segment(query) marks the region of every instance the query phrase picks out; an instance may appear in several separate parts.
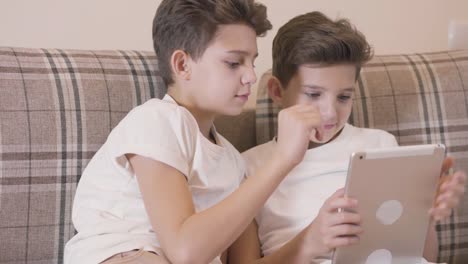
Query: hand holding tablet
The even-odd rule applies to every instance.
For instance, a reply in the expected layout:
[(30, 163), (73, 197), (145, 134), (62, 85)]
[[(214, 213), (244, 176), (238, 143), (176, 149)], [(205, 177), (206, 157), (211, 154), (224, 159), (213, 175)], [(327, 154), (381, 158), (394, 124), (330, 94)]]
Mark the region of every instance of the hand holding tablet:
[(421, 263), (425, 241), (430, 219), (429, 210), (432, 207), (438, 186), (439, 178), (445, 155), (445, 149), (443, 145), (419, 145), (366, 151), (353, 153), (350, 162), (345, 190), (346, 195), (359, 201), (358, 212), (362, 218), (362, 226), (364, 233), (360, 235), (359, 243), (351, 246), (336, 248), (333, 257), (333, 263), (337, 264), (346, 263), (363, 263), (367, 264), (376, 263), (389, 263), (396, 264)]

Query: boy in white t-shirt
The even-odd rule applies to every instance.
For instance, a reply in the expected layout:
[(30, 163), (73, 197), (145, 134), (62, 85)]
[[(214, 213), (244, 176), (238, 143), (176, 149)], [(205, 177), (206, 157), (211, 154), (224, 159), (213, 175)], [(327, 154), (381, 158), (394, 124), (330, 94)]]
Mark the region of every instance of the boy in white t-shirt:
[(266, 16), (266, 7), (252, 0), (163, 0), (158, 7), (153, 24), (153, 39), (160, 73), (169, 90), (163, 100), (153, 99), (134, 109), (113, 129), (107, 140), (88, 164), (78, 185), (73, 206), (72, 219), (78, 233), (66, 244), (64, 263), (221, 263), (220, 255), (247, 227), (266, 200), (291, 169), (301, 161), (306, 151), (311, 132), (320, 122), (320, 117), (312, 106), (297, 106), (282, 111), (279, 123), (278, 143), (270, 160), (257, 173), (257, 177), (247, 180), (239, 187), (245, 175), (244, 164), (239, 152), (214, 129), (213, 120), (220, 115), (238, 115), (248, 98), (251, 86), (255, 82), (254, 61), (257, 56), (256, 37), (264, 34), (272, 27)]
[[(306, 263), (327, 261), (335, 248), (348, 246), (359, 242), (359, 234), (363, 231), (360, 225), (360, 216), (356, 213), (350, 212), (358, 206), (358, 201), (351, 198), (345, 198), (343, 189), (347, 172), (350, 154), (357, 150), (398, 146), (394, 136), (382, 130), (358, 128), (347, 123), (352, 107), (354, 87), (362, 65), (372, 57), (372, 51), (364, 36), (359, 32), (346, 20), (333, 21), (319, 12), (313, 12), (295, 17), (279, 29), (273, 43), (273, 65), (272, 76), (268, 82), (268, 93), (272, 100), (283, 109), (295, 105), (307, 105), (316, 106), (321, 116), (321, 125), (315, 130), (303, 161), (291, 171), (258, 213), (255, 220), (229, 250), (229, 263)], [(436, 261), (437, 244), (434, 222), (448, 216), (453, 208), (457, 206), (464, 191), (465, 174), (458, 172), (452, 175), (442, 178), (443, 183), (440, 187), (435, 206), (431, 210), (432, 220), (423, 256), (430, 261)], [(278, 143), (273, 140), (242, 153), (248, 166), (247, 178), (255, 178), (259, 168), (263, 167)], [(444, 163), (444, 173), (452, 164), (452, 159), (447, 159)]]

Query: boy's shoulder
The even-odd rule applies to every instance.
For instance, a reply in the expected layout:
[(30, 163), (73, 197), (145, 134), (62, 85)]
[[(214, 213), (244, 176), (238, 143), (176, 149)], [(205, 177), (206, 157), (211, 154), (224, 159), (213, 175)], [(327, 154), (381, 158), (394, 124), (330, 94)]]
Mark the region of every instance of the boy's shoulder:
[(367, 144), (377, 144), (377, 146), (390, 146), (397, 145), (396, 139), (394, 135), (386, 131), (381, 129), (371, 128), (356, 127), (347, 123), (349, 133), (354, 141), (358, 142), (361, 140)]
[(196, 121), (189, 111), (173, 102), (165, 98), (161, 99), (151, 99), (140, 105), (135, 107), (114, 127), (108, 137), (107, 143), (121, 145), (123, 141), (132, 144), (139, 142), (142, 144), (148, 144), (152, 142), (155, 144), (162, 144), (166, 146), (171, 145), (183, 145), (193, 150), (199, 131)]
[(170, 96), (166, 95), (165, 97), (161, 99), (155, 98), (150, 99), (142, 104), (138, 106), (137, 106), (130, 111), (130, 113), (135, 112), (152, 112), (163, 115), (164, 116), (171, 116), (175, 114), (176, 113), (184, 112), (188, 112), (189, 113), (184, 107), (178, 105)]
[(198, 126), (194, 118), (187, 109), (183, 107), (178, 105), (170, 96), (166, 95), (163, 99), (159, 99), (155, 98), (150, 99), (144, 103), (132, 109), (124, 119), (129, 119), (133, 120), (138, 121), (143, 125), (148, 125), (152, 123), (154, 124), (167, 125), (178, 127), (181, 123), (185, 126), (198, 130)]
[(353, 131), (353, 133), (361, 135), (369, 135), (388, 136), (393, 136), (392, 134), (382, 129), (374, 128), (358, 127), (348, 124), (347, 124)]

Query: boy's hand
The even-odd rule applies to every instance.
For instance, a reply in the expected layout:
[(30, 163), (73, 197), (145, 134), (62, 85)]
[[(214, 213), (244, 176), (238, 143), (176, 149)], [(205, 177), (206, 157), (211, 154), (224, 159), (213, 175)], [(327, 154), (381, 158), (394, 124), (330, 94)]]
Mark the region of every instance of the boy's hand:
[(430, 214), (433, 219), (437, 221), (442, 220), (450, 215), (452, 210), (457, 207), (465, 191), (465, 186), (466, 176), (463, 172), (459, 171), (454, 173), (452, 172), (453, 160), (451, 157), (445, 159), (442, 167), (441, 176), (439, 180), (438, 189), (434, 204), (430, 210)]
[(278, 127), (277, 150), (283, 160), (289, 163), (289, 165), (295, 166), (303, 160), (305, 153), (308, 147), (311, 135), (315, 128), (320, 126), (321, 122), (320, 113), (316, 106), (304, 105), (294, 105), (294, 106), (281, 110), (278, 116)]
[(355, 244), (359, 242), (359, 236), (363, 231), (361, 225), (361, 217), (356, 211), (358, 203), (355, 199), (344, 197), (344, 190), (342, 187), (326, 200), (319, 212), (318, 216), (314, 220), (304, 231), (304, 251), (308, 251), (311, 253), (306, 255), (315, 256), (323, 256), (333, 251), (335, 248), (347, 246)]

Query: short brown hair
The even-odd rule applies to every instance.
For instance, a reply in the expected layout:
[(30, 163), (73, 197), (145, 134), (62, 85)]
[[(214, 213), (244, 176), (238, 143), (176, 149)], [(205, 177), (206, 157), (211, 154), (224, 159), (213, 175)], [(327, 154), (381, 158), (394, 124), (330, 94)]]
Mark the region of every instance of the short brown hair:
[(311, 12), (296, 17), (292, 19), (280, 28), (273, 42), (273, 75), (280, 80), (281, 83), (285, 88), (300, 66), (306, 64), (316, 64), (326, 66), (344, 63), (356, 65), (356, 78), (357, 80), (362, 65), (372, 58), (373, 52), (364, 35), (353, 27), (349, 21), (345, 19), (340, 19), (334, 22), (320, 12)]
[(262, 36), (272, 27), (267, 17), (265, 6), (252, 0), (164, 0), (160, 3), (153, 21), (153, 46), (158, 59), (159, 70), (166, 85), (168, 86), (173, 83), (172, 72), (170, 64), (170, 58), (173, 52), (178, 49), (184, 50), (195, 60), (201, 57), (213, 38), (219, 25), (236, 24), (246, 24), (256, 31), (257, 36)]

